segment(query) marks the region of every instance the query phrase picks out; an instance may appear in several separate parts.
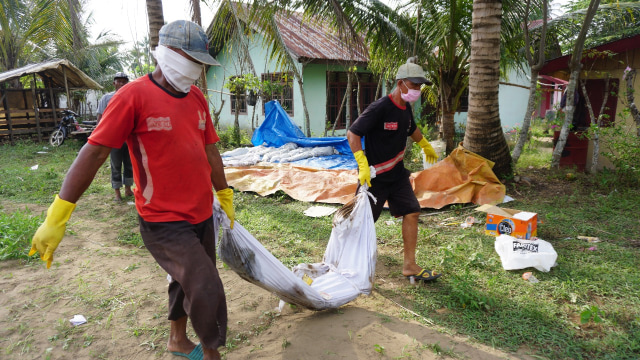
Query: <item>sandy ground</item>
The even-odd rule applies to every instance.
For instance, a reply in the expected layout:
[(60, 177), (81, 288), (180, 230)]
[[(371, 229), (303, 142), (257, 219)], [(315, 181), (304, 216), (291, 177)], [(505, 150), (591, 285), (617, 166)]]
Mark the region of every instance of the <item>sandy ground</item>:
[[(56, 252), (54, 265), (47, 271), (41, 262), (26, 265), (18, 261), (0, 261), (0, 359), (181, 359), (165, 351), (169, 324), (166, 320), (166, 273), (158, 267), (146, 250), (122, 245), (116, 242), (118, 231), (118, 216), (127, 211), (127, 205), (90, 195), (83, 198), (72, 218), (66, 236)], [(225, 288), (229, 310), (229, 339), (233, 345), (221, 351), (226, 359), (492, 359), (528, 358), (524, 355), (507, 354), (448, 333), (419, 319), (376, 291), (338, 309), (318, 312), (286, 306), (280, 314), (277, 310), (279, 299), (266, 291), (243, 280), (219, 262), (218, 266)], [(406, 280), (389, 278), (389, 271), (379, 262), (376, 283), (385, 290), (397, 286), (410, 286)], [(27, 206), (36, 214), (46, 209), (42, 206), (2, 203), (6, 212)], [(74, 327), (68, 321), (77, 314), (85, 315), (87, 324)]]

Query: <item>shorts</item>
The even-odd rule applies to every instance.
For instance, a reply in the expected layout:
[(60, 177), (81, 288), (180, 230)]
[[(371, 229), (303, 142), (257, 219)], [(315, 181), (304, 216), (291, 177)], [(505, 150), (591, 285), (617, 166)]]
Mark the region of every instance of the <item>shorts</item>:
[(376, 204), (369, 196), (373, 215), (374, 223), (379, 217), (386, 202), (388, 202), (389, 209), (392, 216), (399, 217), (414, 213), (419, 213), (421, 209), (420, 205), (415, 195), (408, 176), (399, 179), (393, 182), (386, 182), (376, 181), (375, 178), (371, 180), (372, 187), (368, 190), (377, 200)]

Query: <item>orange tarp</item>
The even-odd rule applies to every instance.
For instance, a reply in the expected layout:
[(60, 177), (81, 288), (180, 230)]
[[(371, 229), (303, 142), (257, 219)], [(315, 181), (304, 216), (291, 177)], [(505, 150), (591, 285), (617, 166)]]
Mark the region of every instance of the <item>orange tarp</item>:
[[(502, 202), (505, 195), (505, 187), (497, 178), (491, 169), (494, 166), (492, 162), (459, 146), (446, 158), (429, 168), (412, 174), (410, 178), (421, 207), (438, 209), (453, 203), (496, 204)], [(237, 190), (254, 192), (265, 196), (281, 190), (293, 198), (300, 201), (344, 204), (354, 197), (358, 179), (356, 170), (330, 170), (281, 164), (261, 164), (249, 167), (225, 167), (227, 182)]]

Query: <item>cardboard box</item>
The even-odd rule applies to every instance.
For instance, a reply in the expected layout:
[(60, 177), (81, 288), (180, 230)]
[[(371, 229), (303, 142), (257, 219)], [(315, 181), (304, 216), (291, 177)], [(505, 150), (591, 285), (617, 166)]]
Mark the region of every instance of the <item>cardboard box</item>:
[(523, 211), (514, 209), (502, 208), (491, 205), (482, 205), (476, 209), (477, 211), (486, 212), (487, 216), (486, 221), (485, 234), (496, 236), (503, 234), (509, 235), (516, 238), (523, 239), (530, 239), (537, 236), (537, 226), (538, 218), (537, 213)]

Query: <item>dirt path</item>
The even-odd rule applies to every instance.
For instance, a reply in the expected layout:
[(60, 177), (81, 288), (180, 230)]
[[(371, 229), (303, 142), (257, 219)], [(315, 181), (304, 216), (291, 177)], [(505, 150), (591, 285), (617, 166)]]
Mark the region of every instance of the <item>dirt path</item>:
[[(48, 272), (41, 264), (24, 265), (17, 261), (0, 261), (0, 359), (180, 359), (166, 352), (168, 325), (166, 318), (166, 273), (158, 267), (146, 250), (116, 243), (118, 227), (113, 221), (128, 205), (116, 205), (99, 200), (95, 209), (80, 208), (74, 214), (65, 238), (57, 250), (54, 264)], [(317, 312), (285, 306), (281, 314), (276, 311), (279, 301), (275, 296), (243, 280), (219, 263), (219, 269), (226, 289), (229, 311), (229, 336), (232, 346), (225, 350), (227, 359), (435, 359), (450, 358), (477, 359), (503, 359), (516, 357), (445, 333), (440, 329), (418, 323), (413, 316), (391, 301), (376, 292), (335, 310)], [(89, 322), (75, 328), (68, 321), (76, 314), (84, 315)], [(24, 206), (3, 204), (6, 211)], [(381, 277), (376, 282), (384, 286), (393, 286)], [(28, 206), (36, 214), (45, 207)], [(104, 218), (97, 213), (112, 212), (113, 216)], [(381, 268), (378, 276), (388, 272)]]

